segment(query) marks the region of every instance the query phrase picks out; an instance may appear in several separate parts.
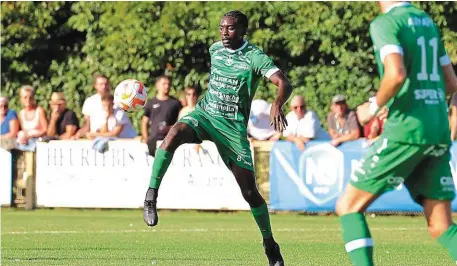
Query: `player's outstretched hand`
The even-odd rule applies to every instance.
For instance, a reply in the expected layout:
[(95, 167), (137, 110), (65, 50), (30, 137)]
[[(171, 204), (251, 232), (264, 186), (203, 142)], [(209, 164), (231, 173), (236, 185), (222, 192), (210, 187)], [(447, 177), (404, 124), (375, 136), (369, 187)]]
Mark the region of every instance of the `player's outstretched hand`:
[(270, 115), (270, 125), (278, 132), (283, 132), (287, 126), (287, 121), (285, 117), (285, 115), (281, 107), (273, 103), (271, 108)]
[(371, 103), (367, 102), (363, 104), (358, 106), (357, 109), (357, 117), (359, 121), (359, 123), (363, 126), (369, 122), (373, 117), (373, 116), (370, 112), (370, 104)]

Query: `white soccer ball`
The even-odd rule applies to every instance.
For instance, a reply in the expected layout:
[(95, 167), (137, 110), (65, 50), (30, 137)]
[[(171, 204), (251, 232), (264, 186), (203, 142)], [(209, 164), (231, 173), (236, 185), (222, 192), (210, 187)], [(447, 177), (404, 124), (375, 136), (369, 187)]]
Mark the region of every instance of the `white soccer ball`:
[(147, 101), (147, 89), (142, 82), (132, 79), (128, 79), (119, 83), (116, 87), (114, 93), (114, 103), (116, 107), (128, 112), (141, 110), (145, 105)]

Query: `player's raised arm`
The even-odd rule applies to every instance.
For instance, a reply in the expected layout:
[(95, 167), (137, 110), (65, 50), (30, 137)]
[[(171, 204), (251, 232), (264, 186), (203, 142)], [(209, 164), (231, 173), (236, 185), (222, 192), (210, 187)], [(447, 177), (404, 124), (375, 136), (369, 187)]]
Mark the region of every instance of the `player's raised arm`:
[(270, 115), (270, 122), (274, 129), (279, 132), (283, 132), (287, 125), (287, 121), (283, 112), (282, 107), (287, 101), (291, 94), (293, 89), (289, 81), (281, 71), (275, 71), (277, 72), (270, 76), (270, 81), (277, 86), (277, 94), (276, 98), (272, 104)]

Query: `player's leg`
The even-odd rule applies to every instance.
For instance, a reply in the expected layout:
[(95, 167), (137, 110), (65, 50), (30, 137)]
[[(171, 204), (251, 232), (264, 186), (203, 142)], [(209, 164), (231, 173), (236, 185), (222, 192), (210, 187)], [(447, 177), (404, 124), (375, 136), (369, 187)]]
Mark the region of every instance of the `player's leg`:
[(340, 218), (346, 250), (349, 254), (351, 261), (354, 265), (373, 265), (373, 241), (363, 212), (368, 208), (370, 204), (386, 191), (396, 188), (411, 172), (417, 164), (421, 157), (416, 154), (419, 148), (409, 145), (404, 145), (389, 141), (385, 139), (380, 139), (373, 145), (364, 157), (362, 165), (355, 173), (336, 205), (336, 211)]
[(270, 219), (267, 206), (265, 201), (258, 191), (253, 170), (241, 167), (232, 161), (230, 164), (232, 171), (241, 190), (243, 196), (251, 208), (251, 212), (258, 226), (263, 238), (263, 243), (270, 265), (275, 266), (285, 265), (281, 254), (279, 245), (274, 240), (271, 228)]
[(450, 159), (449, 145), (435, 145), (423, 151), (428, 158), (416, 169), (412, 175), (413, 178), (406, 180), (405, 185), (407, 186), (412, 197), (415, 201), (423, 206), (429, 232), (433, 238), (437, 239), (440, 244), (445, 248), (457, 264), (457, 225), (452, 221), (451, 210), (451, 202), (455, 196), (455, 186), (453, 180), (449, 163)]
[(162, 180), (172, 160), (175, 150), (182, 144), (186, 143), (199, 142), (196, 131), (186, 123), (178, 122), (173, 126), (156, 152), (153, 165), (152, 173), (150, 179), (150, 183), (145, 198), (143, 215), (145, 223), (149, 226), (154, 226), (158, 223), (157, 204), (158, 190)]

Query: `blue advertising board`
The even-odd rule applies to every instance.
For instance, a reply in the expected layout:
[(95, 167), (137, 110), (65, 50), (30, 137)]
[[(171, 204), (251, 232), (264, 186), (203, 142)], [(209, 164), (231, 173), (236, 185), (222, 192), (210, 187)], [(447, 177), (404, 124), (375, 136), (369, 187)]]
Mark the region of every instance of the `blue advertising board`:
[[(326, 141), (310, 141), (303, 153), (293, 143), (284, 141), (277, 141), (270, 152), (270, 207), (274, 210), (315, 211), (334, 211), (336, 201), (346, 185), (354, 171), (361, 164), (360, 159), (368, 149), (364, 138), (359, 140), (345, 143), (336, 148), (332, 146)], [(418, 212), (422, 210), (421, 206), (415, 203), (411, 198), (408, 191), (402, 183), (396, 189), (383, 195), (369, 207), (367, 211), (379, 211)], [(451, 149), (451, 170), (455, 185), (457, 180), (456, 174), (457, 164), (457, 144), (454, 143)], [(457, 199), (453, 199), (452, 206), (453, 211), (457, 211)]]

